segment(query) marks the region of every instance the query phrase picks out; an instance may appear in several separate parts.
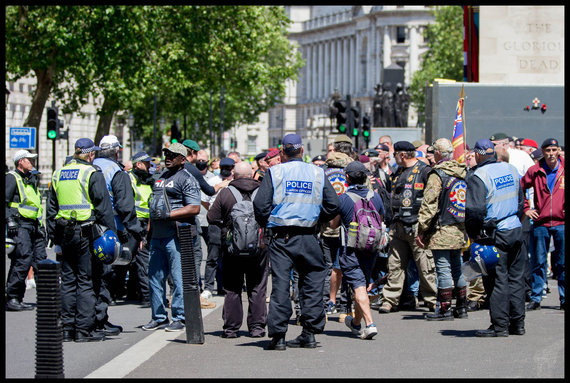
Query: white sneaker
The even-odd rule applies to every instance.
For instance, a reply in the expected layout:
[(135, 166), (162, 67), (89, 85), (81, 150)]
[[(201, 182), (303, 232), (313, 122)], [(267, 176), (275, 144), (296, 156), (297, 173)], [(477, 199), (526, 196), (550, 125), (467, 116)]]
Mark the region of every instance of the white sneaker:
[(211, 299), (212, 298), (212, 294), (209, 290), (205, 290), (199, 295), (203, 298), (207, 300)]
[(362, 329), (360, 333), (360, 338), (363, 339), (372, 339), (377, 333), (377, 329), (375, 325), (376, 324), (370, 324), (370, 325)]
[(33, 289), (37, 288), (36, 287), (36, 283), (34, 278), (30, 278), (32, 279), (26, 279), (26, 290)]

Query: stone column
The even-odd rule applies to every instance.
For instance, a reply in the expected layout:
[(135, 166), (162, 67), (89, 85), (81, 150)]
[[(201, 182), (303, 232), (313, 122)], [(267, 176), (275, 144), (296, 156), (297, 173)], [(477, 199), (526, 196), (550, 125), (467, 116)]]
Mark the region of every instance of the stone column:
[(305, 100), (309, 100), (311, 98), (312, 86), (311, 70), (312, 60), (312, 49), (309, 43), (304, 47), (305, 51), (305, 55), (306, 59), (305, 66)]
[(418, 51), (418, 28), (417, 24), (410, 27), (409, 34), (410, 38), (409, 51), (409, 70), (405, 72), (405, 81), (408, 85), (411, 81), (411, 74), (415, 72), (418, 68), (419, 64)]
[(316, 98), (318, 83), (318, 77), (317, 64), (318, 56), (317, 52), (318, 52), (316, 44), (312, 44), (312, 66), (311, 64), (312, 72), (312, 90), (310, 99), (312, 100)]
[(341, 40), (340, 38), (336, 40), (336, 48), (337, 46), (336, 53), (337, 57), (336, 61), (337, 65), (336, 75), (337, 77), (337, 81), (336, 85), (338, 88), (339, 92), (344, 92), (343, 83), (343, 68), (342, 61), (343, 57), (342, 50), (342, 38)]
[(383, 66), (386, 67), (390, 65), (391, 63), (391, 44), (392, 46), (391, 39), (391, 26), (384, 26), (383, 47)]
[(354, 38), (354, 82), (353, 89), (355, 95), (360, 93), (361, 87), (362, 70), (363, 70), (361, 63), (362, 43), (362, 35), (361, 31), (356, 31)]
[(324, 43), (319, 41), (318, 46), (318, 85), (317, 90), (316, 99), (321, 99), (323, 93), (324, 85)]
[(337, 73), (336, 74), (337, 68), (337, 62), (336, 45), (337, 41), (335, 40), (331, 40), (330, 45), (330, 75), (331, 73), (330, 80), (330, 93), (334, 92), (334, 88), (338, 88)]
[(350, 92), (349, 85), (349, 57), (350, 53), (349, 48), (349, 40), (346, 36), (342, 41), (343, 41), (343, 66), (342, 70), (343, 82), (343, 93), (346, 94)]
[(320, 99), (326, 99), (330, 93), (331, 72), (330, 67), (331, 63), (330, 56), (330, 42), (325, 40), (324, 45), (324, 64), (325, 62), (324, 69), (324, 90), (323, 95)]
[(348, 63), (349, 61), (348, 70), (349, 84), (348, 88), (351, 95), (353, 95), (354, 91), (354, 85), (355, 68), (354, 64), (355, 60), (355, 47), (354, 36), (350, 36), (348, 40), (349, 44), (349, 52)]

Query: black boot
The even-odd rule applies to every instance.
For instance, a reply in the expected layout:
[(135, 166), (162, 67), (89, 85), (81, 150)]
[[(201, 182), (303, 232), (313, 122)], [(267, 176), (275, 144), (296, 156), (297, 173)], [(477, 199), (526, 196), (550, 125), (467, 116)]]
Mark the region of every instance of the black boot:
[(443, 321), (454, 320), (453, 315), (450, 310), (451, 306), (452, 288), (445, 289), (438, 289), (438, 300), (440, 304), (439, 310), (433, 313), (429, 313), (425, 315), (426, 320), (431, 321)]
[(302, 333), (296, 338), (294, 340), (290, 341), (287, 342), (287, 346), (293, 348), (314, 348), (316, 347), (316, 343), (315, 339), (314, 334), (310, 332), (305, 329), (303, 329)]
[(453, 310), (453, 314), (455, 318), (463, 319), (468, 318), (467, 308), (466, 287), (463, 287), (459, 289), (455, 289), (457, 290), (456, 305), (455, 309)]
[(286, 350), (286, 345), (285, 338), (284, 334), (282, 335), (274, 336), (266, 347), (265, 349), (268, 350)]

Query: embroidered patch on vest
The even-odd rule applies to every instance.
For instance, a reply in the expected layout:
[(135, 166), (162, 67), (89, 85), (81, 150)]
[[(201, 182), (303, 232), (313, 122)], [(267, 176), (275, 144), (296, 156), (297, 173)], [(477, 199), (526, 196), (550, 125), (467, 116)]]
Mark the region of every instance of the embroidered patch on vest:
[(415, 183), (414, 185), (414, 189), (419, 190), (423, 189), (424, 188), (424, 184), (422, 183)]

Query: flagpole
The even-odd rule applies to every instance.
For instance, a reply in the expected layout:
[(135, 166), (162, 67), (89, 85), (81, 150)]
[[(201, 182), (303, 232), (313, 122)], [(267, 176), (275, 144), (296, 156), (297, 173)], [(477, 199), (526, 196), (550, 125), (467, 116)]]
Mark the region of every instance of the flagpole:
[(465, 98), (464, 85), (463, 83), (460, 91), (459, 98), (463, 100), (462, 105), (462, 114), (463, 132), (463, 136), (464, 156), (464, 160), (466, 163), (467, 148), (466, 141), (467, 135), (466, 137), (466, 132), (465, 111)]

